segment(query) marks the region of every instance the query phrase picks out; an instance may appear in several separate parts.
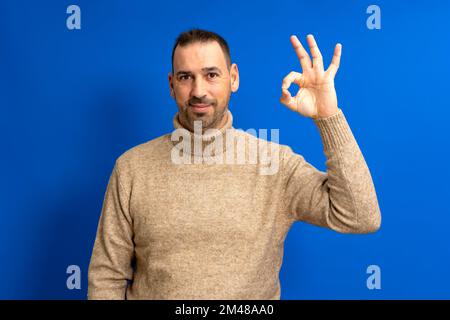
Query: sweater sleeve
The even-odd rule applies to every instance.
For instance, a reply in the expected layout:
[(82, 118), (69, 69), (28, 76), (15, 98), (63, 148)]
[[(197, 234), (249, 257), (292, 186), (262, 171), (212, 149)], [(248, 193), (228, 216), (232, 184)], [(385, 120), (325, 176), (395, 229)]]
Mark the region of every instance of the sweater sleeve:
[(104, 299), (113, 300), (126, 299), (126, 292), (128, 281), (132, 280), (133, 273), (132, 262), (134, 255), (133, 234), (132, 221), (129, 211), (129, 197), (126, 192), (119, 179), (119, 173), (117, 162), (110, 176), (103, 203), (102, 211), (100, 217), (88, 272), (88, 300)]
[(295, 153), (288, 146), (283, 154), (282, 163), (282, 168), (285, 179), (284, 203), (288, 214), (293, 221), (302, 221), (319, 226), (328, 228), (341, 233), (370, 233), (378, 230), (381, 223), (381, 216), (376, 194), (370, 172), (363, 156), (341, 109), (338, 113), (327, 118), (315, 119), (314, 121), (319, 130), (323, 144), (326, 158), (326, 172), (320, 171), (307, 162), (302, 156)]

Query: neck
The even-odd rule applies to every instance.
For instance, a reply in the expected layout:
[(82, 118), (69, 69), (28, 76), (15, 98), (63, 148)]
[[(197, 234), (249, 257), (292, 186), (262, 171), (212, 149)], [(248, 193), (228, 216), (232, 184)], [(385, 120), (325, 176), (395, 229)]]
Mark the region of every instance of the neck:
[(181, 117), (179, 111), (177, 114), (177, 120), (181, 127), (191, 132), (195, 132), (197, 135), (200, 129), (202, 133), (203, 133), (209, 129), (215, 129), (219, 130), (226, 125), (226, 124), (228, 120), (228, 108), (223, 114), (223, 116), (219, 119), (212, 123), (208, 127), (204, 127), (203, 124), (201, 126), (197, 124), (201, 123), (201, 120), (195, 120), (193, 124), (192, 125), (188, 122), (187, 121), (186, 117)]
[[(198, 127), (194, 122), (194, 131), (190, 130), (179, 121), (179, 113), (176, 114), (173, 119), (173, 124), (176, 130), (172, 134), (172, 138), (177, 130), (177, 137), (181, 136), (183, 141), (180, 142), (181, 139), (175, 138), (176, 141), (171, 140), (177, 148), (183, 148), (183, 152), (187, 151), (193, 155), (202, 156), (206, 148), (212, 148), (215, 154), (222, 153), (226, 145), (226, 133), (228, 129), (232, 129), (233, 118), (231, 112), (227, 109), (226, 113), (216, 128), (209, 128), (205, 130), (201, 130), (199, 125)], [(222, 143), (218, 143), (219, 138)]]

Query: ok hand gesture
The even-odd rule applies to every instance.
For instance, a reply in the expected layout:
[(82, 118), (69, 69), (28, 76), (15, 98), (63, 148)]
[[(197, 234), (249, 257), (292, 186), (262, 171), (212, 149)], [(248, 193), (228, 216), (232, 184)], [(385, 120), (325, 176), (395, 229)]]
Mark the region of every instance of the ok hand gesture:
[[(303, 73), (292, 71), (283, 79), (282, 86), (282, 94), (279, 101), (290, 109), (299, 113), (304, 116), (316, 119), (330, 116), (338, 112), (337, 98), (334, 86), (334, 78), (339, 67), (342, 47), (339, 43), (335, 46), (334, 53), (330, 66), (324, 72), (323, 60), (322, 55), (313, 36), (309, 35), (306, 37), (312, 57), (312, 61), (306, 51), (297, 37), (294, 34), (290, 39), (294, 49), (300, 61)], [(288, 89), (292, 83), (297, 84), (300, 88), (296, 95), (292, 97)]]

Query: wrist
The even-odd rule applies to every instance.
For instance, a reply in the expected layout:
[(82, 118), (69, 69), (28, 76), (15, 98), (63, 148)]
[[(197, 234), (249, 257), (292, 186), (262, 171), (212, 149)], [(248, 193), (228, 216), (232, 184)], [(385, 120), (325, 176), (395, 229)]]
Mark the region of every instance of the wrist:
[(323, 112), (319, 112), (312, 118), (315, 120), (328, 118), (334, 116), (338, 114), (340, 110), (341, 109), (337, 107), (330, 110)]

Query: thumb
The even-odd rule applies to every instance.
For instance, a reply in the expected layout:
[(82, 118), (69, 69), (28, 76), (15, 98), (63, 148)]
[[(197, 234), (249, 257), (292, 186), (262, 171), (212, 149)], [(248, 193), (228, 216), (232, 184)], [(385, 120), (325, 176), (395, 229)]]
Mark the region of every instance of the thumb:
[(284, 104), (286, 106), (293, 111), (297, 111), (297, 106), (296, 108), (295, 102), (290, 93), (286, 88), (282, 88), (282, 94), (280, 98), (280, 103)]

